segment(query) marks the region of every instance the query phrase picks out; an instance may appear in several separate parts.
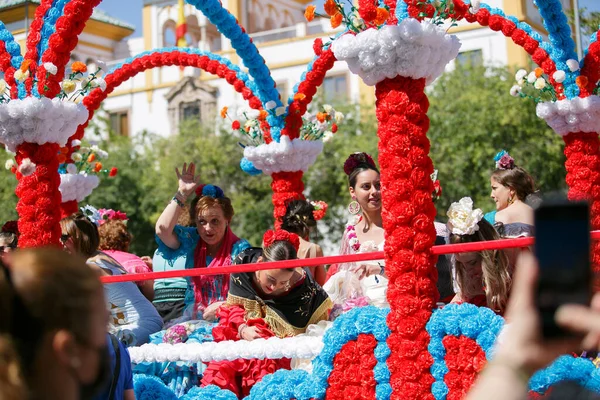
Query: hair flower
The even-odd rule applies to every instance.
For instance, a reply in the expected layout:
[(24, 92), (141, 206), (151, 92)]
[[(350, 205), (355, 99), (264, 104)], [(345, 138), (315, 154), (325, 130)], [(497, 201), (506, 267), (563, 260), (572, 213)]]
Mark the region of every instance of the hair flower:
[(503, 150), (496, 154), (494, 158), (496, 169), (506, 170), (509, 169), (513, 169), (515, 166), (514, 159), (510, 156), (508, 152), (504, 150)]
[(316, 221), (318, 221), (324, 218), (326, 214), (328, 208), (328, 204), (326, 202), (322, 201), (312, 201), (311, 204), (313, 207), (313, 216)]
[(208, 184), (204, 185), (199, 185), (196, 189), (196, 196), (200, 197), (204, 196), (211, 197), (217, 199), (225, 197), (223, 190), (219, 187), (211, 184)]
[(472, 199), (468, 197), (464, 197), (458, 202), (452, 203), (447, 212), (448, 221), (447, 225), (452, 234), (461, 235), (470, 235), (479, 230), (478, 222), (482, 220), (484, 215), (481, 209), (473, 209), (473, 203)]
[(266, 248), (270, 247), (274, 242), (281, 241), (285, 241), (290, 243), (294, 247), (297, 252), (299, 248), (300, 242), (298, 235), (289, 232), (284, 230), (269, 230), (264, 233), (263, 239), (263, 246)]
[(355, 169), (362, 165), (368, 166), (372, 168), (376, 168), (375, 164), (371, 156), (366, 153), (362, 152), (357, 152), (350, 155), (347, 159), (344, 164), (344, 172), (348, 175), (352, 174)]
[(98, 212), (101, 219), (99, 221), (99, 225), (101, 225), (110, 220), (118, 220), (122, 221), (126, 224), (128, 220), (126, 213), (120, 211), (116, 211), (112, 209), (99, 209)]
[(97, 226), (101, 225), (102, 220), (102, 216), (99, 211), (99, 210), (94, 207), (90, 205), (86, 205), (85, 207), (81, 207), (80, 210), (89, 220)]

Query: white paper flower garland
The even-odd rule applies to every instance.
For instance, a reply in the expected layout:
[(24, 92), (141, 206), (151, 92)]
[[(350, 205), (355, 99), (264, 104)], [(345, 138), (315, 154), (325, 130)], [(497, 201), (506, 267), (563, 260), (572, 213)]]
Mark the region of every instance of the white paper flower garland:
[(28, 97), (22, 100), (14, 100), (0, 105), (0, 142), (4, 143), (10, 151), (15, 152), (17, 146), (25, 142), (41, 144), (50, 143), (57, 143), (61, 146), (65, 145), (69, 137), (74, 134), (78, 126), (87, 120), (89, 112), (84, 105), (58, 99)]
[(539, 103), (536, 110), (537, 116), (545, 120), (548, 125), (558, 134), (562, 136), (572, 133), (580, 132), (595, 133), (600, 132), (600, 97), (596, 96), (590, 96), (585, 98), (577, 97), (569, 100), (567, 99), (554, 102), (549, 102)]
[(145, 344), (139, 347), (129, 347), (129, 351), (132, 363), (136, 364), (144, 362), (173, 362), (177, 361), (202, 362), (242, 359), (271, 359), (290, 358), (309, 359), (318, 355), (323, 347), (322, 337), (301, 336), (280, 339), (282, 338), (273, 337), (266, 339), (215, 342), (195, 343), (179, 343), (174, 345), (163, 343), (157, 345), (153, 344)]
[(67, 173), (60, 175), (61, 181), (59, 188), (62, 198), (62, 202), (65, 202), (74, 200), (80, 202), (90, 195), (95, 188), (99, 185), (100, 181), (98, 175), (86, 174), (75, 174)]
[(411, 18), (403, 20), (399, 25), (387, 25), (380, 29), (368, 29), (355, 35), (347, 34), (340, 37), (333, 42), (332, 49), (337, 59), (341, 61), (346, 61), (351, 72), (359, 75), (367, 85), (372, 86), (385, 79), (400, 76), (408, 77), (416, 79), (425, 78), (428, 84), (432, 82), (443, 73), (446, 65), (458, 55), (461, 44), (456, 36), (446, 34), (445, 29), (425, 21), (420, 22)]
[(250, 145), (244, 149), (244, 157), (253, 163), (255, 168), (268, 175), (278, 172), (288, 172), (301, 171), (306, 172), (311, 165), (315, 163), (317, 156), (323, 151), (323, 145), (322, 141), (313, 141), (296, 139), (290, 140), (289, 136), (282, 135), (279, 143), (274, 141), (268, 144), (263, 144), (255, 147)]

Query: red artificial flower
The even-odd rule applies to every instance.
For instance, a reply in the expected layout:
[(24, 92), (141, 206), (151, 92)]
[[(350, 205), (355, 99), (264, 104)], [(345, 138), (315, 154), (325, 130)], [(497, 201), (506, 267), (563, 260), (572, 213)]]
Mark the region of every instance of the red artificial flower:
[(338, 11), (338, 7), (336, 2), (333, 0), (326, 0), (324, 4), (324, 11), (325, 11), (327, 15), (331, 16), (335, 15)]
[(336, 133), (338, 131), (338, 127), (337, 124), (333, 123), (335, 124), (332, 124), (331, 131), (332, 133)]
[(321, 38), (316, 38), (313, 44), (313, 50), (315, 54), (315, 55), (319, 56), (322, 54), (323, 50), (323, 42)]
[(332, 28), (334, 29), (338, 28), (341, 24), (343, 20), (343, 16), (340, 12), (337, 13), (330, 17), (330, 23)]
[(289, 232), (284, 230), (268, 230), (263, 237), (263, 246), (266, 248), (270, 247), (274, 242), (280, 241), (284, 241), (288, 242), (298, 251), (300, 243), (298, 235)]
[(238, 120), (234, 120), (236, 121), (233, 121), (232, 125), (232, 129), (235, 130), (239, 130), (241, 126), (240, 122)]
[(115, 167), (111, 168), (111, 169), (109, 173), (109, 177), (115, 177), (117, 175), (118, 171), (119, 170)]

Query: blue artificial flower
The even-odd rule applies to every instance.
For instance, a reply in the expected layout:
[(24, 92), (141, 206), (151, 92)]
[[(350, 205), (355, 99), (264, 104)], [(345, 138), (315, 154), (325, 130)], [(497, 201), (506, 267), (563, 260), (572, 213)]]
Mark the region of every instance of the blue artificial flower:
[(208, 184), (203, 187), (202, 192), (202, 196), (204, 196), (211, 197), (216, 199), (223, 198), (224, 194), (223, 190), (219, 187), (214, 185)]
[(262, 171), (254, 167), (253, 163), (246, 158), (244, 156), (241, 160), (240, 165), (241, 169), (245, 172), (252, 176), (254, 176), (258, 175), (262, 173)]
[(508, 152), (504, 150), (502, 150), (496, 154), (494, 158), (495, 163), (496, 162), (500, 161), (500, 160), (504, 155), (508, 155)]

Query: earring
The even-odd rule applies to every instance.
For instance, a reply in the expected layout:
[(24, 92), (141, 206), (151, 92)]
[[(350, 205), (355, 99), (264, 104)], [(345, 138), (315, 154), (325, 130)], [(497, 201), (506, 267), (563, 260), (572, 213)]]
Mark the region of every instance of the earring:
[(508, 205), (512, 205), (514, 202), (514, 197), (512, 196), (510, 196), (508, 200)]
[(357, 199), (353, 199), (349, 204), (347, 208), (348, 211), (351, 215), (355, 215), (359, 213), (361, 209), (360, 204), (355, 200)]

